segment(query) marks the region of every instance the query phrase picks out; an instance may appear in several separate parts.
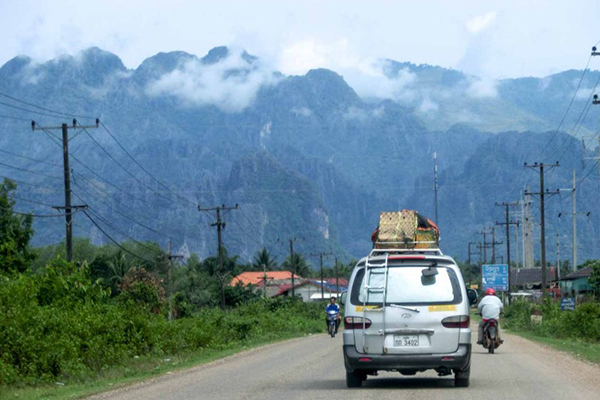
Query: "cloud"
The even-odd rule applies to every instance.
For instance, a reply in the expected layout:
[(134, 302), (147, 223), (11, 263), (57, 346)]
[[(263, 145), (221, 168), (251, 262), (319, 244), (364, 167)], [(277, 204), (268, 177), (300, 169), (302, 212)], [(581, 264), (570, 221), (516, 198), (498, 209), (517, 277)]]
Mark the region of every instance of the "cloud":
[(266, 67), (257, 60), (250, 62), (243, 57), (243, 50), (230, 50), (228, 55), (214, 64), (204, 64), (198, 59), (189, 60), (176, 69), (149, 83), (146, 89), (146, 93), (151, 96), (167, 95), (175, 97), (181, 101), (182, 105), (190, 107), (213, 105), (226, 112), (239, 112), (251, 105), (262, 87), (276, 84), (278, 79), (272, 70)]
[(331, 41), (319, 41), (314, 38), (304, 38), (304, 39), (287, 44), (282, 49), (277, 62), (279, 70), (285, 74), (292, 75), (301, 75), (315, 68), (325, 68), (333, 70), (342, 75), (348, 84), (363, 98), (374, 98), (406, 101), (412, 99), (416, 93), (408, 88), (416, 82), (416, 75), (405, 69), (399, 71), (392, 77), (387, 73), (391, 62), (375, 58), (359, 56), (357, 52), (351, 47), (348, 40), (344, 38)]
[(425, 98), (421, 103), (419, 107), (419, 111), (422, 113), (428, 113), (432, 111), (436, 111), (439, 109), (439, 105), (430, 99), (429, 98)]
[(305, 117), (309, 117), (313, 114), (312, 110), (306, 107), (294, 107), (290, 109), (290, 112), (296, 115), (302, 116)]
[(363, 121), (369, 118), (369, 116), (368, 112), (358, 107), (350, 106), (343, 115), (344, 120), (350, 120)]
[(498, 93), (497, 89), (498, 81), (492, 78), (488, 78), (472, 77), (466, 91), (466, 94), (474, 98), (493, 98), (497, 97)]
[(466, 21), (466, 26), (468, 31), (474, 34), (485, 31), (487, 29), (493, 24), (496, 18), (497, 14), (495, 11), (475, 16)]

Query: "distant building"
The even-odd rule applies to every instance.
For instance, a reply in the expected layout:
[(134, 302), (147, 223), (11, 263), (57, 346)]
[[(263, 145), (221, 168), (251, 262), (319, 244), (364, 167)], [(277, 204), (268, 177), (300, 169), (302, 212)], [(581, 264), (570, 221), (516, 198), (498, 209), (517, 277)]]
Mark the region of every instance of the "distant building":
[[(513, 268), (511, 271), (511, 287), (518, 291), (540, 291), (542, 284), (542, 268), (525, 268), (517, 269)], [(556, 280), (556, 270), (553, 266), (547, 269), (547, 274), (546, 279), (548, 283)]]
[(563, 294), (567, 296), (574, 296), (582, 294), (587, 294), (592, 292), (593, 290), (589, 283), (589, 279), (591, 275), (592, 271), (592, 267), (587, 267), (567, 275), (560, 280), (560, 286)]
[[(347, 279), (340, 278), (336, 284), (336, 278), (327, 278), (322, 281), (320, 280), (305, 280), (295, 285), (294, 290), (294, 296), (301, 297), (304, 302), (321, 301), (330, 299), (332, 297), (338, 298), (345, 291), (347, 291), (348, 283)], [(281, 285), (280, 290), (277, 296), (291, 296), (292, 287), (290, 283), (289, 285)]]
[[(238, 275), (231, 280), (230, 286), (235, 286), (239, 283), (246, 286), (251, 284), (254, 285), (262, 285), (265, 279), (265, 272), (261, 271), (247, 271), (249, 272), (244, 272)], [(288, 279), (291, 284), (291, 271), (266, 271), (266, 275), (267, 285), (274, 281), (285, 283)], [(293, 275), (295, 280), (301, 280), (304, 279), (297, 275)]]

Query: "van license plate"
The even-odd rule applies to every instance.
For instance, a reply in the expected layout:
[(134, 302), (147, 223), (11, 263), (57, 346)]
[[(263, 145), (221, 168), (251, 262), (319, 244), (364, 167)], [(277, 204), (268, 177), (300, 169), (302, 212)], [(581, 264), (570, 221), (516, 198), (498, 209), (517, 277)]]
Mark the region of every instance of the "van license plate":
[(394, 346), (397, 347), (418, 347), (419, 345), (419, 336), (417, 335), (394, 335)]

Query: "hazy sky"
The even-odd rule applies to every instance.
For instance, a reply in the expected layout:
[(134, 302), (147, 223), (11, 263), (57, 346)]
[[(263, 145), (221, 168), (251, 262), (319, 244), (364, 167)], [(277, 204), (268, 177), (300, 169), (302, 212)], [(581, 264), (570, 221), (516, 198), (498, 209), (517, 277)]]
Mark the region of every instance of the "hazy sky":
[[(582, 69), (587, 61), (591, 47), (600, 40), (600, 2), (596, 0), (547, 1), (523, 0), (486, 1), (482, 0), (450, 1), (376, 1), (327, 0), (315, 1), (263, 1), (103, 0), (0, 0), (0, 65), (19, 54), (25, 54), (42, 61), (63, 53), (74, 53), (86, 47), (97, 46), (117, 54), (127, 67), (135, 68), (146, 58), (160, 51), (182, 50), (201, 56), (216, 45), (231, 45), (247, 49), (286, 74), (302, 74), (313, 67), (326, 67), (339, 71), (367, 71), (372, 60), (384, 58), (445, 66), (488, 77), (543, 76), (567, 69)], [(591, 68), (599, 70), (599, 58), (592, 61)]]

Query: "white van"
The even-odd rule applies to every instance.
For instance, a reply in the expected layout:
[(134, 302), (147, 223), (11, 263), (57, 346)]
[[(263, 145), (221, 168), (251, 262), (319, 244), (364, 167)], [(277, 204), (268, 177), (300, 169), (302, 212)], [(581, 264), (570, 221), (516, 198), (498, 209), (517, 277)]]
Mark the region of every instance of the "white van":
[(469, 387), (471, 347), (470, 305), (477, 302), (477, 293), (472, 290), (467, 291), (459, 268), (452, 258), (444, 255), (437, 249), (404, 250), (400, 249), (375, 249), (369, 255), (358, 262), (351, 276), (348, 292), (343, 300), (345, 304), (343, 342), (347, 387), (360, 387), (368, 375), (377, 375), (377, 371), (397, 371), (404, 375), (414, 375), (418, 372), (433, 369), (442, 377), (454, 373), (456, 386)]

